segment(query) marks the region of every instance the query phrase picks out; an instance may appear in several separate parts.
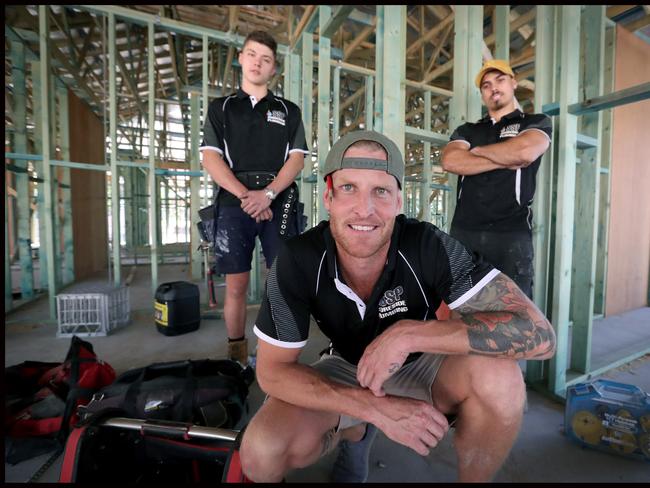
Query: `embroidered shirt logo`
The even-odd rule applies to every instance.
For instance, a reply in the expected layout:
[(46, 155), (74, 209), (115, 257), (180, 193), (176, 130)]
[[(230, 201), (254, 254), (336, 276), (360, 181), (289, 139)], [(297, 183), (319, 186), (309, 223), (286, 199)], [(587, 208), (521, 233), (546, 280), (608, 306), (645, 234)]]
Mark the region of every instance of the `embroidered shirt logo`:
[(514, 137), (518, 135), (519, 133), (520, 125), (521, 124), (517, 123), (516, 124), (512, 124), (507, 126), (502, 129), (500, 134), (500, 138)]
[(384, 318), (402, 312), (408, 312), (405, 300), (400, 299), (404, 292), (404, 291), (402, 286), (398, 286), (392, 290), (387, 290), (383, 296), (379, 303), (379, 318)]
[(280, 125), (285, 126), (285, 113), (281, 111), (273, 110), (274, 111), (268, 110), (266, 114), (267, 116), (267, 120), (268, 122), (272, 122)]

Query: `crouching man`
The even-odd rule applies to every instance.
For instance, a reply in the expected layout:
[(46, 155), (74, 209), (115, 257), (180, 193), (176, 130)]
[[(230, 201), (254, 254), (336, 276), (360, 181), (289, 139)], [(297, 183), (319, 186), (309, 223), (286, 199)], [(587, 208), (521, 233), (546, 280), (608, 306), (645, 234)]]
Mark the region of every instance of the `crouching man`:
[[(334, 144), (326, 160), (324, 204), (331, 218), (286, 243), (271, 268), (262, 305), (254, 329), (258, 337), (257, 380), (269, 398), (252, 419), (244, 435), (240, 452), (244, 474), (255, 482), (278, 482), (292, 469), (306, 467), (343, 442), (333, 472), (333, 481), (365, 481), (368, 473), (368, 452), (377, 427), (389, 438), (425, 456), (448, 434), (450, 419), (455, 418), (454, 445), (458, 456), (458, 481), (486, 481), (492, 479), (508, 455), (520, 429), (526, 392), (517, 359), (549, 359), (555, 352), (555, 334), (549, 322), (512, 280), (431, 224), (399, 216), (405, 162), (395, 142), (373, 131), (359, 131), (344, 136)], [(311, 366), (297, 361), (308, 338), (310, 315), (333, 344), (332, 350)], [(443, 299), (458, 318), (438, 322), (435, 312)]]

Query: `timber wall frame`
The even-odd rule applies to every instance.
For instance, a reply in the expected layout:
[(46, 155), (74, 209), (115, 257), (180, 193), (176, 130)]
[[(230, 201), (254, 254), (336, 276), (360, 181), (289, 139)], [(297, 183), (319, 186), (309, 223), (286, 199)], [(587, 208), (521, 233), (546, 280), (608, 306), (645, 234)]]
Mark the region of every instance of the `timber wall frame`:
[[(116, 6), (64, 6), (78, 8), (105, 17), (108, 27), (109, 85), (109, 159), (104, 166), (68, 161), (65, 111), (57, 114), (61, 123), (52, 125), (54, 95), (65, 99), (64, 82), (56, 79), (54, 91), (48, 55), (37, 59), (22, 47), (20, 37), (6, 26), (5, 35), (10, 39), (15, 92), (13, 152), (4, 154), (16, 176), (17, 206), (25, 209), (26, 161), (33, 160), (41, 177), (38, 206), (41, 224), (41, 288), (48, 291), (51, 318), (55, 318), (55, 292), (73, 280), (71, 230), (64, 230), (65, 255), (58, 255), (52, 193), (62, 187), (64, 207), (69, 209), (69, 168), (111, 172), (115, 184), (120, 167), (136, 168), (147, 175), (151, 253), (152, 294), (158, 285), (160, 203), (155, 175), (184, 174), (192, 177), (190, 211), (193, 217), (208, 201), (198, 198), (199, 178), (207, 176), (199, 162), (200, 125), (210, 98), (221, 94), (208, 89), (209, 42), (240, 48), (244, 38), (231, 32), (221, 32)], [(563, 396), (567, 386), (650, 352), (646, 349), (593, 371), (590, 353), (593, 319), (604, 312), (606, 260), (598, 236), (607, 225), (607, 187), (612, 107), (650, 98), (650, 82), (612, 94), (613, 23), (606, 18), (604, 6), (542, 6), (536, 6), (535, 87), (535, 110), (553, 116), (553, 144), (543, 159), (537, 179), (537, 192), (534, 205), (535, 301), (552, 321), (558, 338), (558, 353), (548, 362), (527, 362), (527, 381), (541, 385), (557, 396)], [(364, 114), (357, 122), (389, 135), (404, 149), (409, 141), (423, 144), (421, 177), (408, 176), (407, 212), (413, 217), (419, 206), (421, 219), (434, 220), (428, 198), (432, 188), (443, 192), (437, 224), (446, 230), (453, 214), (456, 190), (455, 176), (443, 184), (432, 182), (432, 175), (440, 170), (432, 163), (432, 146), (440, 147), (448, 141), (448, 135), (431, 130), (432, 96), (449, 99), (448, 129), (481, 117), (481, 100), (472, 80), (489, 50), (482, 36), (483, 6), (456, 6), (453, 21), (454, 42), (453, 91), (405, 78), (407, 7), (396, 5), (376, 6), (375, 31), (375, 70), (343, 62), (329, 40), (352, 10), (347, 6), (316, 6), (311, 12), (293, 46), (279, 45), (278, 53), (283, 62), (282, 94), (302, 108), (309, 153), (299, 182), (310, 226), (326, 216), (320, 199), (323, 189), (322, 166), (330, 146), (346, 129), (339, 126), (340, 98), (341, 73), (353, 73), (364, 79)], [(202, 43), (202, 84), (183, 88), (189, 98), (188, 171), (164, 169), (155, 163), (155, 90), (150, 88), (146, 108), (150, 143), (148, 163), (121, 160), (117, 151), (116, 62), (115, 27), (117, 21), (147, 26), (147, 78), (149, 87), (155, 86), (154, 33), (163, 31), (181, 33)], [(35, 153), (28, 154), (25, 129), (18, 126), (24, 118), (24, 64), (27, 57), (33, 64), (35, 108)], [(509, 57), (509, 7), (495, 7), (494, 57)], [(405, 115), (405, 90), (421, 90), (424, 101), (423, 128), (407, 126)], [(28, 250), (29, 229), (20, 215), (17, 235), (21, 269), (31, 271), (31, 255)], [(49, 39), (46, 6), (38, 6), (40, 53), (49, 53)], [(119, 185), (111, 184), (112, 237), (119, 236)], [(258, 301), (261, 296), (258, 245), (248, 299)], [(6, 217), (5, 307), (8, 311), (12, 305)], [(112, 281), (122, 283), (120, 246), (112, 246)], [(200, 251), (190, 245), (192, 279), (200, 279), (203, 272)], [(61, 160), (54, 159), (52, 127), (60, 127)], [(25, 298), (33, 296), (34, 285), (27, 271), (20, 285)], [(65, 167), (61, 182), (54, 177), (53, 168)], [(198, 242), (193, 218), (191, 223), (192, 243)], [(577, 240), (587, 245), (576, 250), (573, 242)], [(61, 258), (66, 264), (61, 278)], [(316, 28), (320, 34), (314, 42)]]

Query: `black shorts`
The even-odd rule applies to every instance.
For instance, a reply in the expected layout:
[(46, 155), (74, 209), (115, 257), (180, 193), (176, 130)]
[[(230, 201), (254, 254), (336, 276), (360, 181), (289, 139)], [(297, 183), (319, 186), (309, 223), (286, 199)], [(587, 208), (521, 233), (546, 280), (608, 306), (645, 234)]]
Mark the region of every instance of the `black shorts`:
[(493, 231), (472, 231), (452, 227), (450, 235), (475, 252), (481, 255), (484, 259), (513, 280), (526, 295), (532, 299), (532, 294), (534, 271), (533, 261), (534, 253), (532, 237), (528, 231), (499, 232)]
[(216, 272), (224, 274), (230, 274), (246, 272), (251, 270), (252, 255), (255, 247), (255, 239), (257, 235), (261, 242), (267, 268), (270, 268), (272, 263), (276, 256), (280, 245), (279, 229), (280, 213), (279, 209), (272, 208), (274, 218), (270, 221), (263, 221), (258, 223), (239, 206), (220, 205), (218, 211), (214, 249), (216, 260)]

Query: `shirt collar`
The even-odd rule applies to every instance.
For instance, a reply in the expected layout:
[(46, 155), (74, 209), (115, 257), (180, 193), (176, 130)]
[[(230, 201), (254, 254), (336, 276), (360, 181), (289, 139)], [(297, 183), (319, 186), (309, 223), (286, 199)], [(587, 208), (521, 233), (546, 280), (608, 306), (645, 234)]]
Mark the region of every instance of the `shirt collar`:
[[(501, 120), (505, 119), (522, 118), (524, 115), (524, 113), (518, 109), (515, 109), (515, 110), (503, 116)], [(488, 113), (485, 117), (482, 118), (477, 122), (482, 123), (490, 123), (492, 122), (492, 118)]]
[[(246, 98), (250, 98), (250, 96), (252, 96), (247, 93), (241, 88), (239, 88), (236, 94), (237, 98), (241, 99)], [(270, 89), (269, 91), (268, 89), (267, 94), (264, 98), (258, 100), (258, 102), (267, 99), (271, 100), (274, 96)]]

